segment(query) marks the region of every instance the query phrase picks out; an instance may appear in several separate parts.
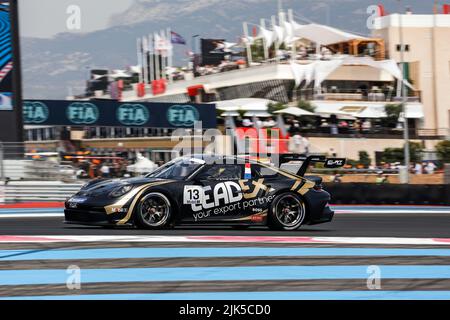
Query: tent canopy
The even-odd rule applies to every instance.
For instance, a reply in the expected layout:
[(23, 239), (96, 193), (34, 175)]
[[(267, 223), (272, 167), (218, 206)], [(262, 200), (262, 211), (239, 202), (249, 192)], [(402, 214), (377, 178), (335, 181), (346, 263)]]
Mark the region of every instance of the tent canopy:
[(319, 24), (311, 23), (312, 24), (300, 25), (296, 25), (293, 32), (293, 36), (300, 38), (304, 38), (316, 43), (323, 45), (328, 45), (337, 43), (344, 42), (355, 39), (365, 39), (367, 38), (354, 34), (350, 33), (331, 27)]
[(220, 101), (212, 102), (216, 105), (216, 109), (226, 111), (266, 111), (269, 103), (276, 103), (276, 102), (268, 99), (254, 98), (239, 98), (241, 99), (236, 99)]
[[(386, 102), (366, 102), (334, 101), (321, 101), (317, 100), (312, 102), (316, 109), (316, 114), (324, 115), (329, 114), (346, 114), (358, 118), (381, 118), (386, 117), (385, 108)], [(408, 102), (406, 105), (406, 117), (412, 119), (419, 119), (424, 117), (423, 106), (421, 102)]]
[(292, 106), (284, 109), (273, 112), (276, 114), (288, 114), (296, 116), (303, 116), (310, 115), (314, 115), (314, 113), (312, 113), (303, 109), (296, 107)]

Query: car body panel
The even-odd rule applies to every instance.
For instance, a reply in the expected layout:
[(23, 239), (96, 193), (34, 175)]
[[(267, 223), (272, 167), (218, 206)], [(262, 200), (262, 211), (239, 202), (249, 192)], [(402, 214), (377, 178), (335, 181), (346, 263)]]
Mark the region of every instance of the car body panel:
[[(130, 226), (134, 225), (133, 215), (143, 196), (151, 192), (163, 193), (171, 202), (173, 210), (172, 225), (186, 224), (267, 225), (272, 201), (279, 194), (285, 192), (294, 192), (304, 199), (308, 213), (305, 223), (312, 224), (331, 221), (333, 213), (329, 208), (330, 194), (323, 190), (318, 191), (314, 189), (316, 182), (280, 169), (250, 160), (249, 164), (239, 163), (227, 165), (223, 164), (201, 164), (193, 174), (183, 179), (165, 179), (150, 177), (91, 181), (65, 203), (65, 223), (120, 226)], [(110, 194), (124, 186), (131, 186), (131, 190), (122, 196), (114, 198)], [(217, 168), (220, 175), (216, 176), (209, 174)], [(229, 170), (232, 176), (227, 176)], [(271, 174), (264, 175), (264, 171)]]

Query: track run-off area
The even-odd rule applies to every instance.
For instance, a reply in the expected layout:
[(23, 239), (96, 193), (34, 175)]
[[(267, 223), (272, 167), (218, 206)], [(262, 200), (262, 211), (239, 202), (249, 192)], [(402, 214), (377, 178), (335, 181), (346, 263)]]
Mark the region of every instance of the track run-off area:
[(450, 299), (450, 208), (427, 206), (335, 206), (336, 214), (333, 222), (315, 226), (304, 226), (299, 230), (291, 232), (272, 231), (261, 227), (239, 230), (224, 227), (188, 226), (165, 230), (138, 230), (129, 228), (111, 229), (63, 224), (63, 212), (60, 205), (35, 206), (31, 205), (0, 206), (0, 299), (180, 299), (185, 300), (208, 299), (235, 300), (298, 299)]

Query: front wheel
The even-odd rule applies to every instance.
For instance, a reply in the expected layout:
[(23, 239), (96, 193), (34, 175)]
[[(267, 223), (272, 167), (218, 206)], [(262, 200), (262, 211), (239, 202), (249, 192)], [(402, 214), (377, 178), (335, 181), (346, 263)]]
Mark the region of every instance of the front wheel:
[(172, 213), (172, 208), (170, 200), (163, 194), (154, 192), (146, 195), (140, 200), (135, 213), (135, 220), (136, 224), (139, 228), (150, 229), (162, 229), (168, 227), (171, 219)]
[(269, 220), (269, 226), (274, 229), (281, 230), (295, 230), (299, 228), (305, 220), (306, 214), (306, 207), (303, 199), (299, 196), (291, 192), (278, 195), (273, 201), (271, 205)]

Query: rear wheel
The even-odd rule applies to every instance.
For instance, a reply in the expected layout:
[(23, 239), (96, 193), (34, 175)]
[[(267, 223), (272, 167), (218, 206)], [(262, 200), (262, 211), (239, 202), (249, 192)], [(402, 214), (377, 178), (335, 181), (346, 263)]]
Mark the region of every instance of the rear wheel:
[(292, 193), (288, 192), (278, 195), (273, 201), (271, 207), (270, 213), (269, 226), (274, 229), (281, 230), (295, 230), (299, 228), (305, 220), (306, 214), (306, 207), (303, 199), (299, 195)]
[(163, 194), (154, 192), (146, 195), (140, 200), (136, 210), (134, 218), (137, 226), (141, 228), (150, 229), (161, 229), (165, 228), (169, 226), (172, 215), (172, 208), (170, 200)]

